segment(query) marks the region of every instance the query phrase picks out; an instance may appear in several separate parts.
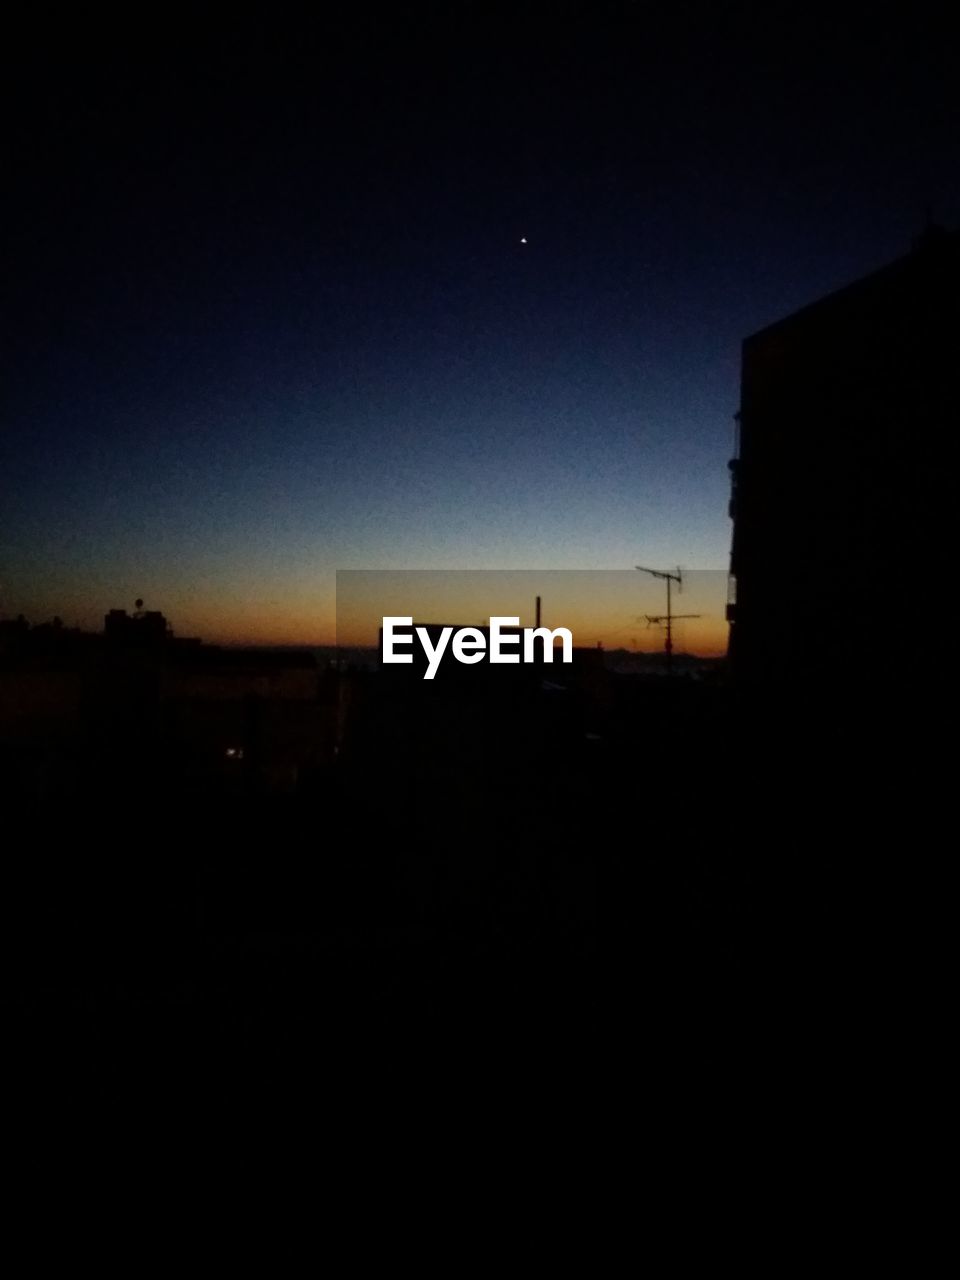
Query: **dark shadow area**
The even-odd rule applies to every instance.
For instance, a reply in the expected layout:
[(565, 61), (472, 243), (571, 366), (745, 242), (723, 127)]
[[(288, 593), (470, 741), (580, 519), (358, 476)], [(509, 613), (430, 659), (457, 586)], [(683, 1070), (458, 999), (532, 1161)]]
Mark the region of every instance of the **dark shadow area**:
[[(260, 1106), (282, 1107), (307, 1091), (324, 1105), (359, 1094), (382, 1116), (405, 1090), (441, 1092), (461, 1067), (511, 1092), (541, 1078), (540, 1098), (574, 1072), (588, 1092), (651, 1052), (661, 1062), (679, 1032), (729, 1036), (752, 1011), (764, 977), (752, 858), (717, 841), (725, 806), (731, 703), (719, 666), (694, 675), (617, 675), (598, 651), (577, 651), (571, 667), (470, 671), (470, 677), (430, 683), (375, 669), (344, 668), (311, 652), (218, 650), (128, 620), (121, 638), (100, 636), (7, 626), (3, 664), (3, 770), (19, 816), (4, 873), (4, 999), (8, 1029), (20, 1047), (21, 1088), (38, 1100), (36, 1148), (90, 1159), (93, 1115), (149, 1108), (155, 1118), (249, 1116), (252, 1080)], [(135, 1142), (122, 1125), (97, 1121), (97, 1152)]]

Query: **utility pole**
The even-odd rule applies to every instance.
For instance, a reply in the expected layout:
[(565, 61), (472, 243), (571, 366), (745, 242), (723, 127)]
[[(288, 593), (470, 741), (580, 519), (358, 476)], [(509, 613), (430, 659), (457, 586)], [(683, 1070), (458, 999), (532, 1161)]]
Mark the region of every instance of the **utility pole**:
[(682, 570), (678, 567), (676, 573), (655, 570), (641, 566), (635, 566), (638, 571), (645, 572), (657, 578), (665, 580), (667, 596), (667, 610), (665, 615), (659, 616), (645, 615), (648, 625), (665, 624), (665, 646), (667, 675), (672, 674), (672, 656), (673, 652), (672, 623), (675, 618), (695, 618), (701, 615), (673, 615), (672, 610), (672, 603), (671, 592), (673, 582), (677, 583), (678, 591), (682, 590)]

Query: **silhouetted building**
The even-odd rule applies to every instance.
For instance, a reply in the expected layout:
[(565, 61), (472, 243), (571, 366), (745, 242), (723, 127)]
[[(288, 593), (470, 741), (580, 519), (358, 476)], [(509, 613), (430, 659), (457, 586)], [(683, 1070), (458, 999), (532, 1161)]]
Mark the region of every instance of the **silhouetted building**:
[(909, 255), (747, 338), (743, 347), (737, 457), (731, 462), (733, 527), (729, 616), (731, 669), (740, 683), (844, 683), (922, 673), (936, 635), (932, 617), (942, 600), (950, 498), (948, 455), (954, 432), (960, 340), (960, 235), (931, 227)]
[(129, 647), (137, 647), (152, 648), (163, 644), (172, 632), (163, 614), (157, 611), (139, 611), (131, 617), (123, 609), (111, 609), (104, 619), (104, 634), (109, 642)]
[(175, 636), (163, 613), (143, 611), (139, 600), (135, 615), (118, 608), (107, 613), (102, 636), (65, 627), (59, 618), (31, 628), (24, 618), (0, 622), (0, 776), (15, 781), (22, 793), (43, 797), (117, 794), (173, 798), (185, 794), (283, 793), (294, 790), (331, 763), (335, 752), (337, 706), (328, 682), (320, 681), (315, 654), (308, 650), (225, 648)]

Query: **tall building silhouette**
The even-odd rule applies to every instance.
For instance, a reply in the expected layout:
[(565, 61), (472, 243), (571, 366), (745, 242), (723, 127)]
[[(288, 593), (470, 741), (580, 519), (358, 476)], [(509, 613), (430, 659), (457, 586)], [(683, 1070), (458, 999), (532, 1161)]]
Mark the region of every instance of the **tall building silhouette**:
[(731, 669), (741, 685), (831, 686), (930, 672), (933, 653), (944, 648), (935, 619), (950, 595), (946, 551), (954, 501), (951, 463), (960, 363), (960, 234), (930, 227), (906, 256), (747, 338), (743, 345), (737, 456), (731, 461), (733, 526), (729, 615)]

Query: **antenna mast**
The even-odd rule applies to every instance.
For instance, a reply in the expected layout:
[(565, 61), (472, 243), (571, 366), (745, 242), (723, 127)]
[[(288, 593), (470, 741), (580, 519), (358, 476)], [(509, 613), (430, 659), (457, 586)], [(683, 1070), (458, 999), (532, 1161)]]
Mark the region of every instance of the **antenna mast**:
[(672, 611), (672, 603), (671, 592), (673, 582), (677, 583), (678, 591), (682, 591), (682, 569), (678, 566), (676, 573), (661, 571), (640, 566), (635, 566), (638, 571), (645, 572), (657, 578), (665, 580), (667, 596), (667, 610), (665, 615), (659, 616), (645, 615), (649, 625), (660, 624), (665, 624), (665, 647), (667, 674), (672, 674), (672, 660), (673, 650), (672, 625), (674, 618), (694, 618), (702, 615), (674, 615)]

